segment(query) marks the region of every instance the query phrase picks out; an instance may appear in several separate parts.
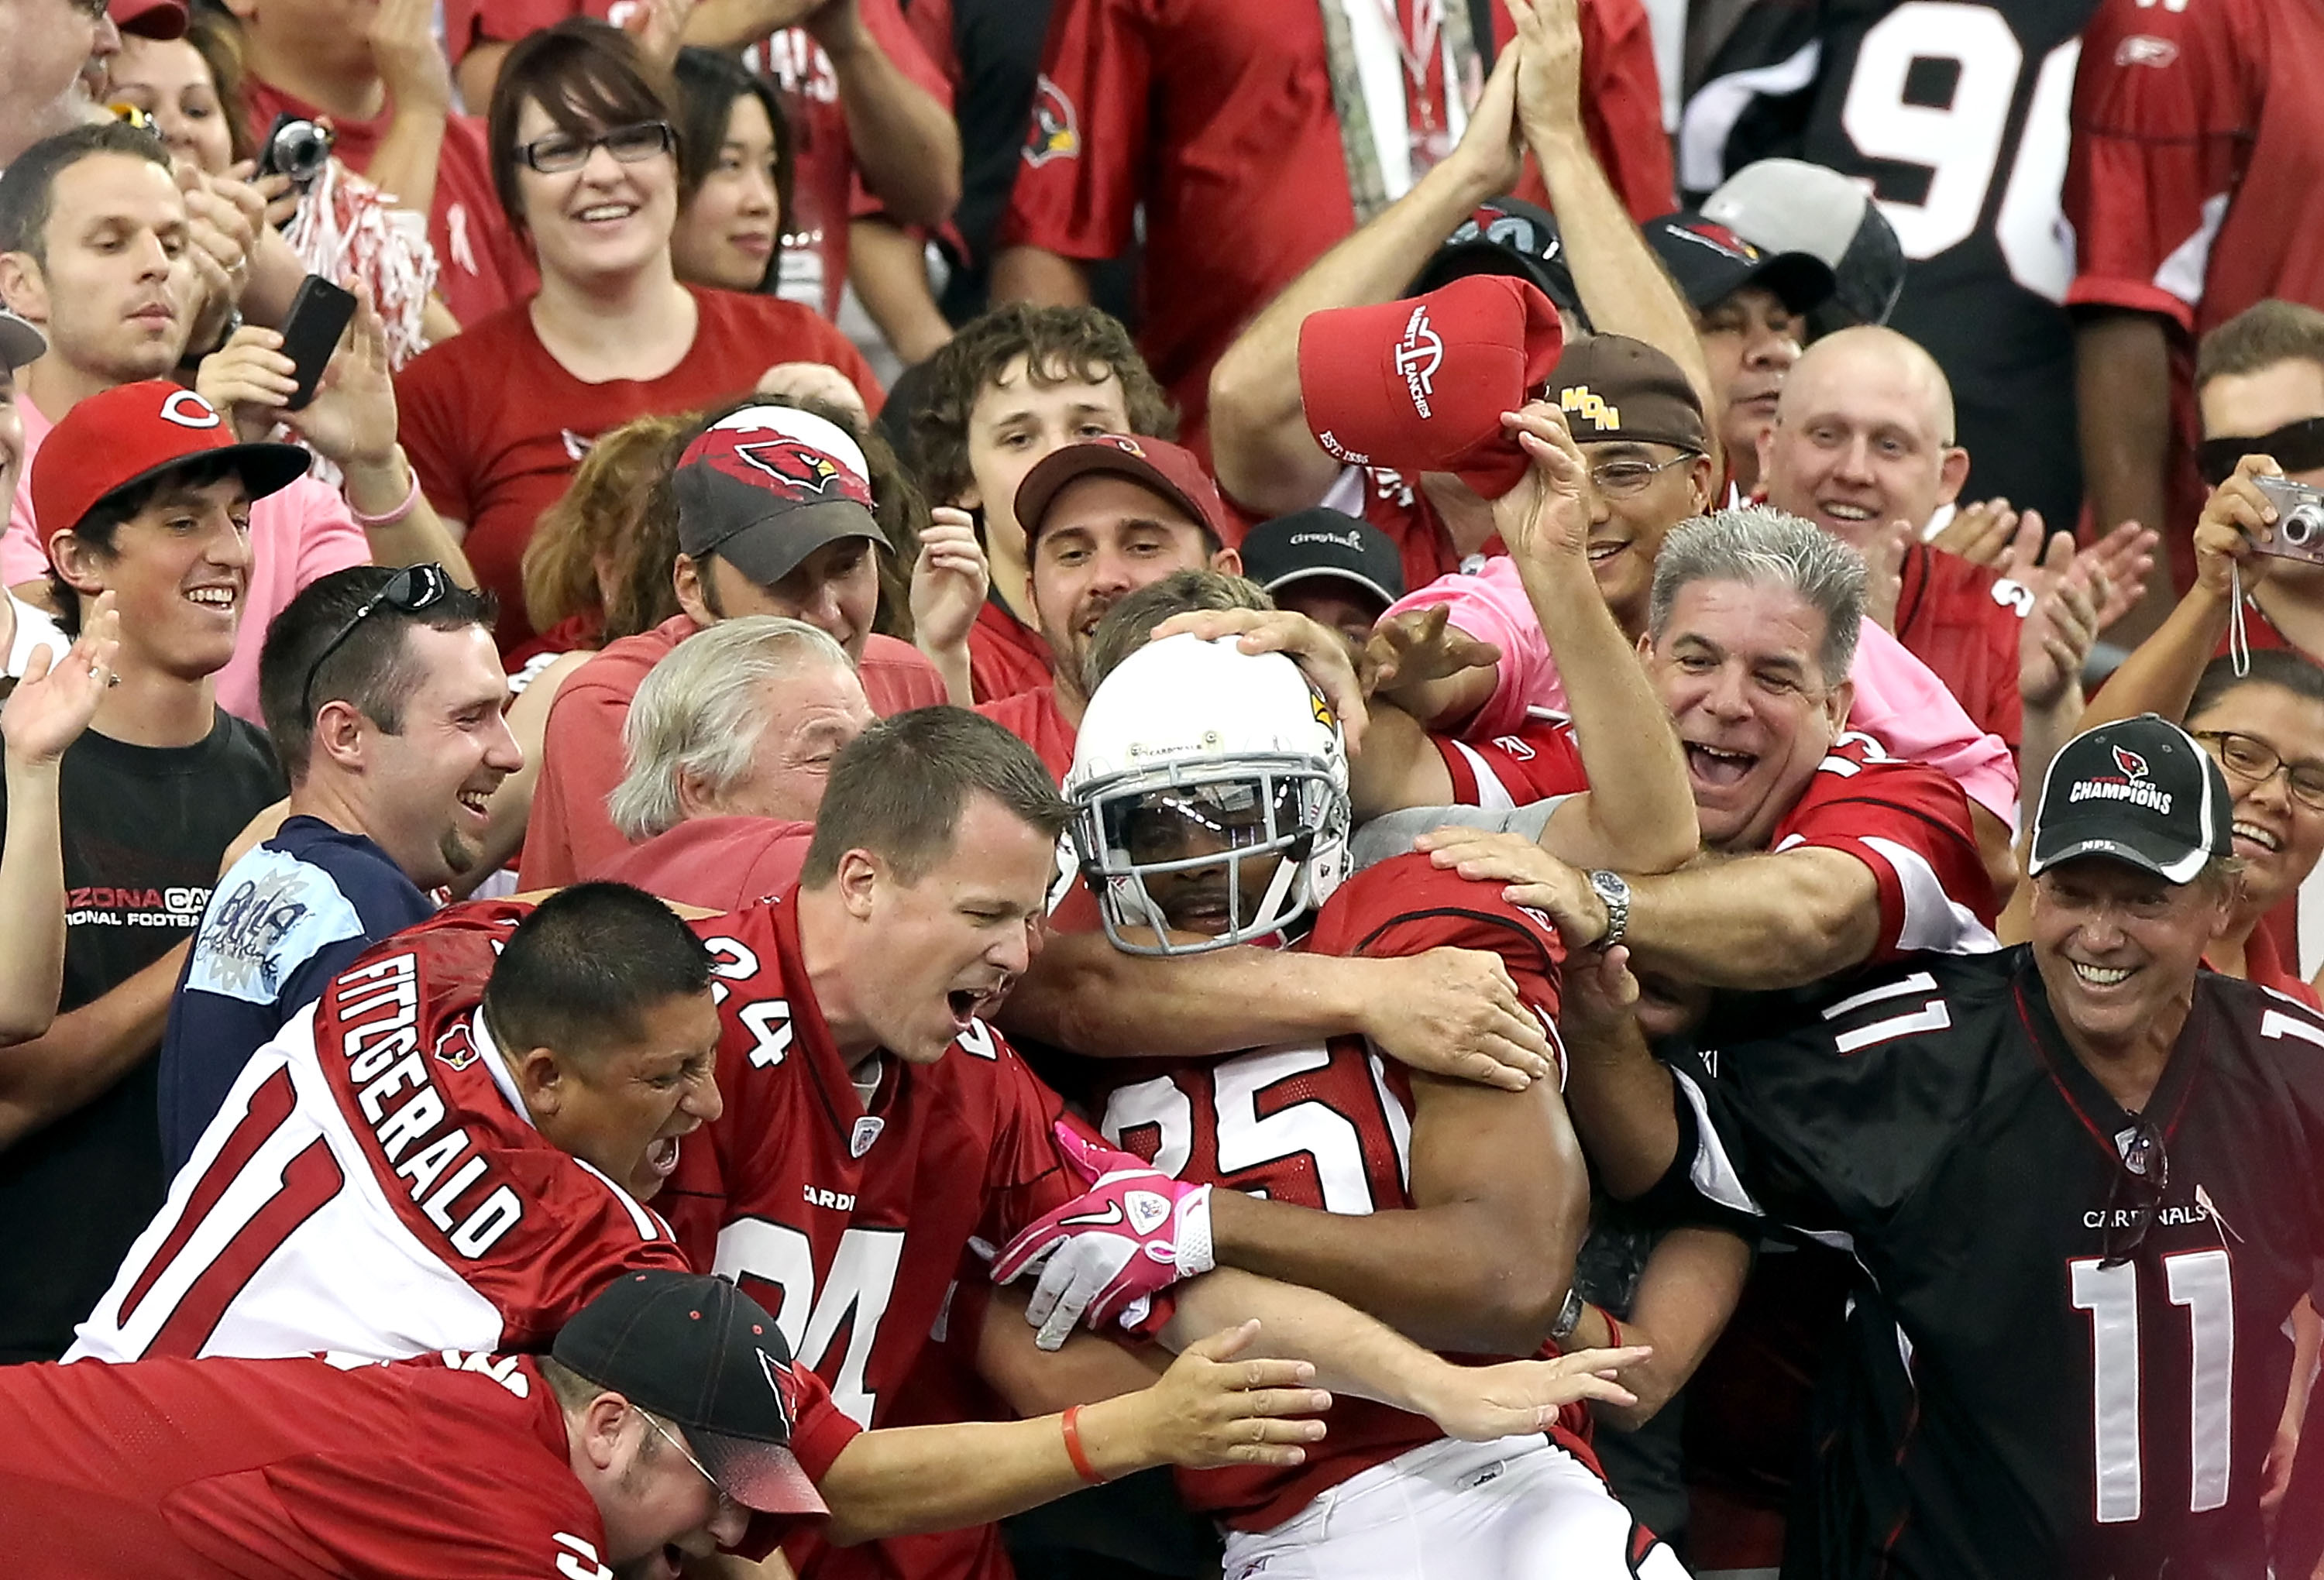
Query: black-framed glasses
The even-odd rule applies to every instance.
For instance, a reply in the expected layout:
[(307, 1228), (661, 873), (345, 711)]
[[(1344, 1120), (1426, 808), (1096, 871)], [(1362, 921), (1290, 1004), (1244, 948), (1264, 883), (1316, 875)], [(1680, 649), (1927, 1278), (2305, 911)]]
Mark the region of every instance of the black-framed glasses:
[(2197, 450), (2198, 468), (2208, 485), (2215, 487), (2229, 478), (2246, 455), (2264, 455), (2274, 459), (2286, 473), (2300, 473), (2324, 467), (2324, 416), (2294, 421), (2262, 436), (2231, 436), (2202, 440)]
[(395, 572), (375, 594), (365, 600), (327, 644), (308, 668), (302, 688), (301, 717), (311, 721), (313, 715), (312, 695), (320, 669), (367, 619), (383, 606), (408, 614), (419, 614), (447, 597), (454, 584), (444, 566), (430, 563), (404, 567)]
[(581, 169), (598, 147), (604, 147), (622, 164), (638, 163), (672, 151), (676, 141), (670, 124), (657, 120), (615, 127), (592, 137), (576, 136), (558, 130), (520, 146), (518, 154), (530, 168), (541, 174), (559, 174)]
[(2100, 1266), (2112, 1267), (2128, 1262), (2143, 1245), (2169, 1181), (2169, 1162), (2160, 1134), (2150, 1122), (2143, 1118), (2117, 1138), (2121, 1166), (2116, 1171), (2104, 1209)]
[(1691, 451), (1657, 463), (1631, 459), (1610, 460), (1590, 467), (1590, 475), (1593, 485), (1599, 492), (1610, 500), (1634, 497), (1643, 491), (1655, 476), (1670, 468), (1694, 461), (1698, 457)]
[(2197, 739), (2209, 746), (2223, 769), (2253, 785), (2264, 785), (2282, 770), (2292, 795), (2303, 804), (2314, 810), (2324, 811), (2324, 764), (2313, 761), (2289, 762), (2273, 747), (2262, 739), (2236, 731), (2200, 730), (2191, 732)]

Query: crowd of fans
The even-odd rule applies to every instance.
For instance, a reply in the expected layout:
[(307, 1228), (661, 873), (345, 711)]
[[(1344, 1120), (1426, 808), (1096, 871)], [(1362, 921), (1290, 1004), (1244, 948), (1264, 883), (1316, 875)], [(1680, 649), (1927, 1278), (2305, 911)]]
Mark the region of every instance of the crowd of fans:
[(2306, 1432), (2324, 1335), (2324, 910), (2301, 911), (2324, 842), (2324, 20), (2279, 0), (1932, 0), (1821, 8), (1730, 0), (0, 0), (0, 738), (1, 1556), (69, 1575), (1090, 1577), (2324, 1577), (2324, 1430)]

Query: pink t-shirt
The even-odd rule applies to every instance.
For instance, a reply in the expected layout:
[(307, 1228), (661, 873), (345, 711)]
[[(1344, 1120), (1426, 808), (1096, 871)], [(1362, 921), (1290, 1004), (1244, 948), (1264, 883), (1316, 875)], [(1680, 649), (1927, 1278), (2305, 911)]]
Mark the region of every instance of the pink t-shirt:
[[(249, 583), (231, 660), (215, 677), (217, 703), (230, 713), (263, 726), (259, 697), (259, 660), (267, 626), (303, 587), (330, 572), (372, 562), (369, 543), (337, 491), (309, 476), (254, 503), (250, 515), (251, 560)], [(24, 431), (24, 458), (5, 531), (0, 537), (0, 581), (12, 587), (32, 581), (46, 582), (49, 564), (35, 527), (29, 487), (32, 458), (54, 425), (21, 394), (16, 403)]]
[[(2015, 759), (1999, 736), (1979, 730), (1941, 680), (1882, 627), (1867, 619), (1851, 673), (1856, 692), (1848, 726), (1877, 739), (1892, 756), (1925, 762), (1953, 777), (1969, 797), (2015, 828), (2019, 785)], [(1541, 628), (1511, 559), (1499, 555), (1487, 559), (1476, 574), (1451, 574), (1407, 595), (1390, 608), (1389, 614), (1444, 605), (1449, 625), (1501, 649), (1496, 691), (1461, 733), (1480, 740), (1514, 732), (1533, 710), (1569, 712), (1560, 676)]]

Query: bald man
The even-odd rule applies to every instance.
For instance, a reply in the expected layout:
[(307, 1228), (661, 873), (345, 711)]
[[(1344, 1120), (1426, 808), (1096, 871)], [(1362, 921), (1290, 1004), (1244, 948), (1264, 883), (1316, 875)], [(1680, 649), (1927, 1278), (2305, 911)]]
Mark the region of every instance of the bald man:
[(1969, 474), (1969, 455), (1955, 443), (1950, 387), (1932, 358), (1911, 339), (1886, 327), (1866, 326), (1839, 331), (1809, 346), (1785, 379), (1772, 427), (1760, 439), (1761, 482), (1767, 502), (1812, 521), (1858, 550), (1877, 570), (1894, 558), (1895, 574), (1876, 590), (1874, 615), (1941, 678), (1977, 723), (2018, 749), (2023, 738), (2020, 638), (2034, 597), (2027, 588), (1989, 569), (1926, 547), (1921, 540), (1936, 509), (1953, 501)]

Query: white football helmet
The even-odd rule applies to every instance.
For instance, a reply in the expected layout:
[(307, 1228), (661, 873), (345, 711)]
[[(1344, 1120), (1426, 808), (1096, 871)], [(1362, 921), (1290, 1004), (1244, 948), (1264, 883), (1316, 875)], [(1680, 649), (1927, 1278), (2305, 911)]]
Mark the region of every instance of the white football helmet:
[[(1330, 708), (1292, 660), (1279, 654), (1245, 655), (1231, 638), (1213, 642), (1183, 634), (1152, 643), (1120, 663), (1089, 702), (1064, 789), (1075, 812), (1072, 837), (1112, 943), (1130, 953), (1190, 954), (1276, 934), (1323, 904), (1348, 875), (1351, 814), (1347, 762), (1340, 728)], [(1245, 868), (1270, 864), (1273, 869), (1245, 883)]]

